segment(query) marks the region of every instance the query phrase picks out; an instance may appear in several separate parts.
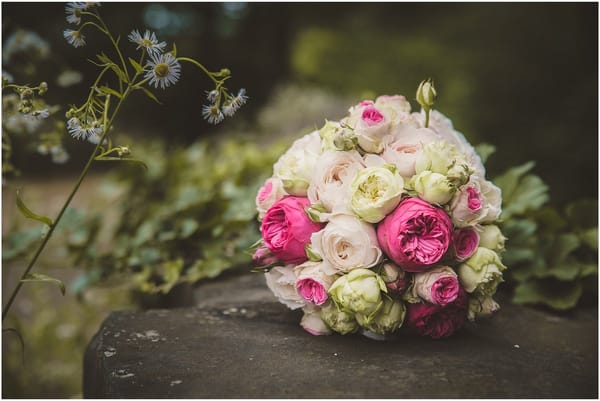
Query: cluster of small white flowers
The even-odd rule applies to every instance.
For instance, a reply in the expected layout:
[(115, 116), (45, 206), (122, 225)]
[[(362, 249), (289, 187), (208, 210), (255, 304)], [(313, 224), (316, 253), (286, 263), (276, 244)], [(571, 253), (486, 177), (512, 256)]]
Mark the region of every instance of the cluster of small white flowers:
[(71, 117), (67, 122), (67, 129), (72, 137), (76, 139), (87, 140), (92, 143), (97, 144), (103, 132), (103, 125), (98, 121), (86, 121), (86, 123), (82, 123), (80, 119), (76, 117)]
[(243, 88), (238, 91), (236, 96), (225, 95), (227, 98), (221, 108), (219, 106), (219, 101), (220, 93), (216, 89), (206, 93), (209, 104), (202, 107), (202, 117), (212, 124), (217, 124), (224, 120), (225, 117), (232, 117), (235, 113), (238, 110), (247, 102), (248, 98), (246, 94), (246, 90)]

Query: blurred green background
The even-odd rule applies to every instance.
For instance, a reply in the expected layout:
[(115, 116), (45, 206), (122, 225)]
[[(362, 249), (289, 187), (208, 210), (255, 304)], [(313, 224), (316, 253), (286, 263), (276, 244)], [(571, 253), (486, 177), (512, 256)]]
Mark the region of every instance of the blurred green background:
[[(240, 250), (250, 237), (243, 233), (253, 216), (230, 216), (240, 199), (252, 199), (259, 181), (292, 138), (309, 129), (322, 126), (325, 118), (339, 119), (354, 102), (384, 94), (404, 94), (416, 109), (414, 93), (420, 80), (433, 76), (439, 96), (437, 106), (473, 144), (489, 142), (498, 148), (486, 164), (491, 178), (513, 166), (534, 159), (534, 172), (549, 185), (552, 204), (561, 208), (574, 199), (598, 197), (598, 5), (593, 3), (227, 3), (103, 3), (99, 12), (133, 55), (135, 46), (124, 42), (132, 29), (150, 29), (168, 43), (176, 41), (179, 54), (197, 58), (213, 71), (227, 66), (232, 72), (229, 89), (246, 88), (251, 100), (234, 117), (215, 127), (201, 119), (200, 111), (211, 82), (184, 64), (181, 84), (157, 93), (163, 105), (159, 106), (144, 97), (133, 97), (116, 121), (116, 132), (151, 164), (150, 175), (127, 165), (95, 168), (96, 173), (121, 172), (107, 181), (97, 175), (83, 188), (74, 205), (84, 212), (71, 218), (72, 230), (60, 233), (55, 243), (68, 242), (69, 251), (82, 248), (87, 238), (95, 237), (95, 217), (108, 211), (113, 229), (100, 231), (101, 246), (73, 260), (64, 248), (49, 249), (41, 265), (68, 284), (68, 297), (59, 298), (54, 287), (30, 286), (22, 294), (8, 325), (20, 329), (27, 345), (25, 365), (21, 361), (18, 343), (9, 333), (3, 336), (3, 397), (81, 397), (81, 359), (85, 345), (110, 309), (136, 306), (121, 282), (109, 280), (115, 268), (144, 283), (146, 289), (171, 288), (176, 282), (168, 279), (183, 243), (186, 252), (213, 237), (216, 248), (204, 247), (202, 256), (214, 262), (190, 278), (210, 277), (240, 260), (211, 257), (224, 243)], [(19, 83), (49, 82), (48, 104), (66, 106), (83, 100), (98, 69), (86, 61), (108, 47), (103, 37), (92, 31), (86, 32), (87, 47), (75, 49), (63, 40), (62, 31), (66, 28), (64, 3), (2, 3), (3, 69)], [(3, 184), (3, 247), (23, 259), (3, 264), (3, 303), (16, 273), (22, 271), (29, 239), (8, 234), (27, 227), (13, 205), (15, 187), (24, 187), (35, 208), (53, 215), (92, 148), (88, 144), (68, 139), (66, 146), (71, 158), (65, 165), (52, 164), (47, 157), (31, 152), (26, 139), (15, 144), (13, 161), (23, 174)], [(212, 209), (218, 200), (221, 225), (191, 229), (182, 240), (182, 231), (193, 217)], [(147, 287), (154, 273), (130, 263), (139, 259), (165, 262), (160, 268), (168, 271)], [(68, 85), (58, 79), (66, 71), (81, 72), (82, 80)], [(212, 143), (225, 138), (230, 141), (206, 154), (199, 140)], [(207, 200), (188, 188), (190, 184), (212, 190)], [(143, 247), (161, 249), (161, 256), (135, 253)], [(34, 43), (28, 48), (16, 38), (26, 32)], [(187, 202), (180, 210), (175, 207), (179, 198)], [(102, 284), (86, 288), (85, 279)], [(90, 269), (86, 259), (101, 270)], [(233, 159), (236, 168), (226, 170)], [(121, 248), (110, 243), (116, 237)], [(258, 172), (249, 180), (248, 171)]]

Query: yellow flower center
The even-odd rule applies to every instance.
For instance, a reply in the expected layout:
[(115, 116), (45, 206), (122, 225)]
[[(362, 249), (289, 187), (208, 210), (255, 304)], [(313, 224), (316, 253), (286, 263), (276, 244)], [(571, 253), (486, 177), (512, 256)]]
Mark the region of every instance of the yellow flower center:
[(153, 42), (150, 40), (145, 38), (141, 40), (141, 46), (148, 48), (149, 47), (153, 47)]
[(157, 77), (162, 78), (168, 76), (170, 70), (168, 64), (164, 63), (158, 63), (154, 68), (154, 72)]

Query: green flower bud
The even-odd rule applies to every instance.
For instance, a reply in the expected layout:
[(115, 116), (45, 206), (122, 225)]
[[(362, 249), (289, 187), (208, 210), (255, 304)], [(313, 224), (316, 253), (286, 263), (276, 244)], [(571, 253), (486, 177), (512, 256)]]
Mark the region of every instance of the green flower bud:
[(456, 189), (443, 174), (436, 173), (429, 171), (424, 171), (412, 177), (412, 186), (420, 198), (430, 203), (434, 203), (442, 205), (450, 201)]
[(381, 277), (371, 270), (362, 268), (351, 270), (348, 274), (340, 277), (333, 283), (328, 292), (332, 299), (344, 310), (364, 315), (365, 319), (370, 319), (381, 307), (383, 303), (381, 291), (388, 292), (385, 284)]
[(457, 268), (457, 274), (462, 285), (467, 292), (472, 293), (489, 296), (493, 295), (496, 291), (497, 285), (503, 281), (502, 272), (507, 267), (502, 263), (498, 254), (490, 249), (479, 247), (474, 254)]
[(366, 317), (361, 314), (356, 314), (356, 319), (359, 325), (375, 333), (383, 335), (392, 333), (398, 329), (403, 323), (406, 313), (406, 307), (401, 301), (390, 299), (392, 298), (384, 297), (382, 306), (377, 313), (369, 318)]
[(43, 95), (47, 92), (48, 88), (48, 84), (45, 82), (41, 82), (38, 88), (38, 93), (39, 95)]
[(359, 327), (353, 313), (341, 310), (334, 302), (327, 302), (322, 308), (320, 312), (320, 316), (327, 326), (333, 330), (343, 335), (355, 332)]
[(437, 95), (432, 79), (428, 77), (428, 79), (421, 82), (417, 90), (416, 94), (416, 98), (417, 102), (421, 105), (423, 109), (427, 110), (431, 109), (435, 102)]
[(484, 225), (479, 233), (480, 235), (480, 239), (479, 246), (485, 248), (490, 249), (496, 252), (503, 252), (505, 249), (505, 241), (506, 239), (497, 225)]

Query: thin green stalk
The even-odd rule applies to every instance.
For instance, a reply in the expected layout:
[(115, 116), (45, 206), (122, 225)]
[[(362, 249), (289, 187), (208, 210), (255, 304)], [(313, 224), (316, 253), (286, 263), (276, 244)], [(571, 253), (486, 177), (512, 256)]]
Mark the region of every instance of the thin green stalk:
[[(76, 183), (50, 228), (21, 277), (18, 284), (13, 291), (6, 305), (4, 306), (2, 314), (2, 321), (4, 320), (23, 284), (23, 281), (34, 266), (64, 214), (87, 174), (112, 124), (122, 104), (131, 92), (131, 86), (128, 86), (122, 97), (117, 104), (109, 121), (106, 125), (103, 133), (95, 148), (83, 169)], [(107, 95), (107, 102), (109, 98)]]
[(220, 83), (219, 82), (216, 78), (213, 77), (213, 74), (200, 63), (195, 60), (185, 57), (178, 57), (177, 60), (182, 61), (186, 61), (191, 63), (195, 65), (205, 72), (206, 75), (216, 84)]

